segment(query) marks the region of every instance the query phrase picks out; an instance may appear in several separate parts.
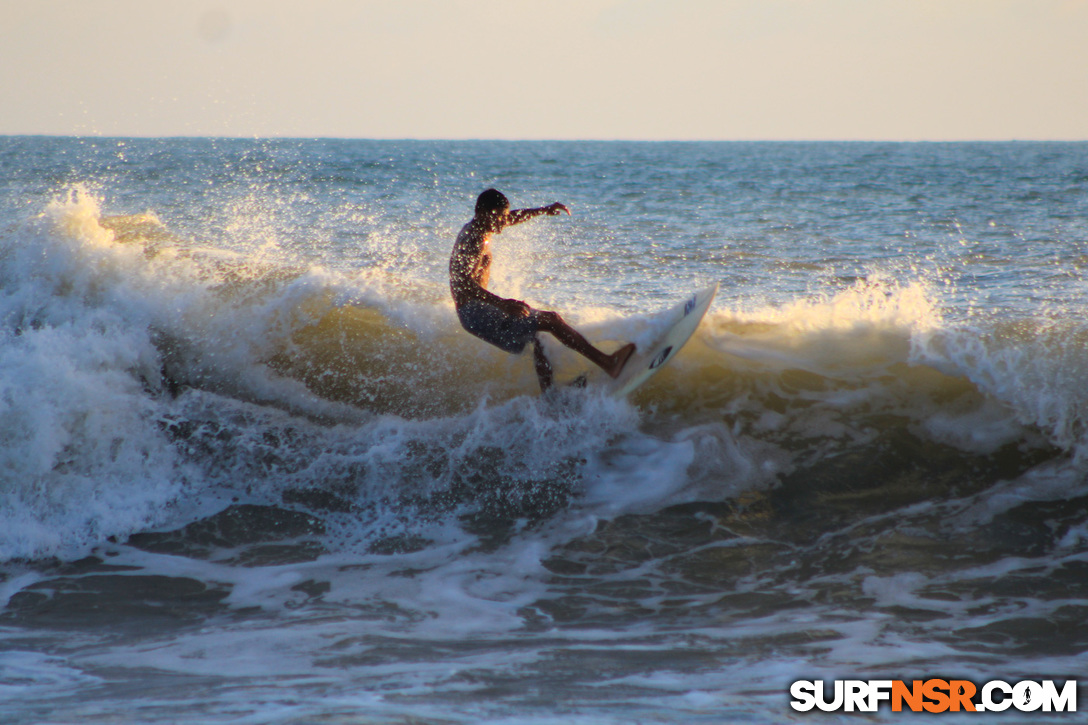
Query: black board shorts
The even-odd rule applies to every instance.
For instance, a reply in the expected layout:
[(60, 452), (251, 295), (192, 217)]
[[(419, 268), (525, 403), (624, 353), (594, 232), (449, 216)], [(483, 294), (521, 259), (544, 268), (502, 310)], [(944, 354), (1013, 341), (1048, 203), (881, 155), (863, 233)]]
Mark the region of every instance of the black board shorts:
[(525, 317), (511, 315), (497, 307), (478, 300), (472, 299), (457, 307), (457, 314), (464, 329), (475, 336), (510, 353), (521, 353), (527, 343), (532, 341), (539, 329), (539, 313), (532, 309), (529, 316)]

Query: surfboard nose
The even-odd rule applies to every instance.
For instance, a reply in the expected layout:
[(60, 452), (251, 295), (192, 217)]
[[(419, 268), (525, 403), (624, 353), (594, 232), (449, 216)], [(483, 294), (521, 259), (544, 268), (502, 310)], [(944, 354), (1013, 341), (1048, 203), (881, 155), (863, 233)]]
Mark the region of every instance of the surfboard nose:
[(661, 333), (648, 344), (644, 345), (633, 355), (613, 384), (613, 396), (623, 396), (635, 390), (672, 359), (692, 336), (708, 310), (719, 288), (717, 284), (699, 291), (678, 305), (659, 314)]

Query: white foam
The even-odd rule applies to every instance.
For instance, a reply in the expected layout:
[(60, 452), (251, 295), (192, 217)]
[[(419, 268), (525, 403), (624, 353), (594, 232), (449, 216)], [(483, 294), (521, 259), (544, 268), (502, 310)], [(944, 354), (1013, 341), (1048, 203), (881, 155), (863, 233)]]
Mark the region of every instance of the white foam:
[[(186, 477), (157, 423), (161, 411), (152, 394), (159, 384), (157, 356), (146, 327), (146, 317), (137, 311), (130, 320), (102, 300), (114, 295), (105, 284), (121, 275), (121, 264), (101, 252), (111, 243), (112, 234), (95, 225), (96, 205), (82, 196), (68, 203), (66, 214), (52, 206), (47, 217), (25, 226), (4, 240), (5, 253), (0, 258), (0, 278), (7, 293), (0, 301), (0, 314), (6, 322), (0, 351), (0, 491), (4, 521), (0, 529), (0, 558), (35, 556), (78, 549), (104, 536), (136, 530), (156, 520), (164, 507), (186, 489)], [(85, 244), (75, 244), (67, 232), (78, 234)], [(66, 232), (54, 233), (54, 224)]]
[(0, 671), (0, 702), (18, 703), (33, 702), (52, 697), (58, 692), (65, 692), (80, 687), (101, 685), (101, 678), (87, 674), (81, 667), (71, 665), (66, 658), (34, 651), (24, 651), (14, 648), (5, 648), (3, 655), (3, 667)]
[[(732, 370), (774, 373), (797, 369), (824, 377), (824, 389), (802, 391), (805, 398), (822, 403), (812, 410), (898, 408), (914, 420), (913, 431), (983, 456), (1019, 439), (1033, 442), (1032, 428), (1041, 431), (1052, 443), (1082, 457), (1088, 441), (1088, 394), (1081, 383), (1088, 368), (1088, 330), (1080, 320), (1014, 317), (994, 311), (987, 315), (971, 315), (967, 321), (949, 319), (941, 309), (936, 289), (922, 282), (904, 284), (874, 278), (845, 290), (779, 306), (713, 311), (699, 337), (707, 345), (726, 356)], [(835, 420), (825, 419), (817, 425), (807, 425), (809, 433), (827, 437), (835, 428)], [(762, 430), (780, 429), (786, 422), (763, 410)], [(956, 389), (955, 380), (969, 381), (981, 395), (971, 397), (966, 388)], [(793, 418), (789, 423), (796, 428), (802, 418)]]
[(721, 352), (773, 368), (789, 367), (830, 375), (854, 375), (882, 369), (892, 364), (907, 361), (914, 337), (942, 326), (942, 319), (926, 285), (920, 282), (904, 285), (875, 278), (830, 295), (801, 299), (787, 305), (763, 307), (751, 311), (718, 309), (709, 315), (706, 341)]
[(1035, 426), (1045, 433), (1054, 444), (1083, 456), (1088, 442), (1088, 393), (1083, 385), (1084, 374), (1088, 372), (1088, 329), (1082, 321), (1034, 319), (1013, 322), (994, 320), (985, 325), (978, 323), (949, 328), (928, 336), (919, 345), (916, 354), (918, 360), (965, 376), (987, 393), (1008, 406), (1021, 424)]

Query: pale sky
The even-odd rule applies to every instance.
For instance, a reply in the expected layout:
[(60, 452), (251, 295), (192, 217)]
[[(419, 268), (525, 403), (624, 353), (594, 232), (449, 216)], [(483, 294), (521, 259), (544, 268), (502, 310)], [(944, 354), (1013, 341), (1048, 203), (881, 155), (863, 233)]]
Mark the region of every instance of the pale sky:
[(0, 134), (175, 136), (546, 139), (859, 139), (922, 140), (1088, 139), (1088, 0), (297, 0), (0, 0)]

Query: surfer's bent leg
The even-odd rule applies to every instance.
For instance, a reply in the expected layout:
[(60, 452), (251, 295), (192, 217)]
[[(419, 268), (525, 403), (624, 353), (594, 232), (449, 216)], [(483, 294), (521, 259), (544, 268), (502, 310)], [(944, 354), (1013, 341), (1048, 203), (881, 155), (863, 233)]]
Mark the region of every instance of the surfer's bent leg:
[(579, 353), (601, 368), (612, 377), (616, 377), (636, 348), (632, 342), (610, 355), (602, 352), (591, 344), (555, 312), (533, 310), (528, 317), (515, 317), (496, 307), (480, 301), (471, 300), (458, 307), (457, 312), (463, 327), (473, 335), (513, 354), (521, 353), (526, 344), (533, 343), (535, 364), (542, 390), (552, 383), (552, 369), (537, 339), (537, 333), (542, 331), (551, 333), (563, 344)]
[(538, 377), (538, 381), (542, 392), (546, 391), (551, 387), (553, 380), (553, 373), (551, 365), (545, 354), (541, 340), (535, 336), (532, 342), (533, 346), (534, 362), (536, 373)]
[(557, 338), (561, 343), (582, 355), (601, 368), (612, 377), (617, 377), (630, 356), (635, 351), (635, 345), (630, 343), (622, 347), (616, 352), (610, 355), (601, 351), (588, 342), (584, 337), (562, 319), (557, 312), (538, 312), (537, 318), (540, 330), (547, 331)]

